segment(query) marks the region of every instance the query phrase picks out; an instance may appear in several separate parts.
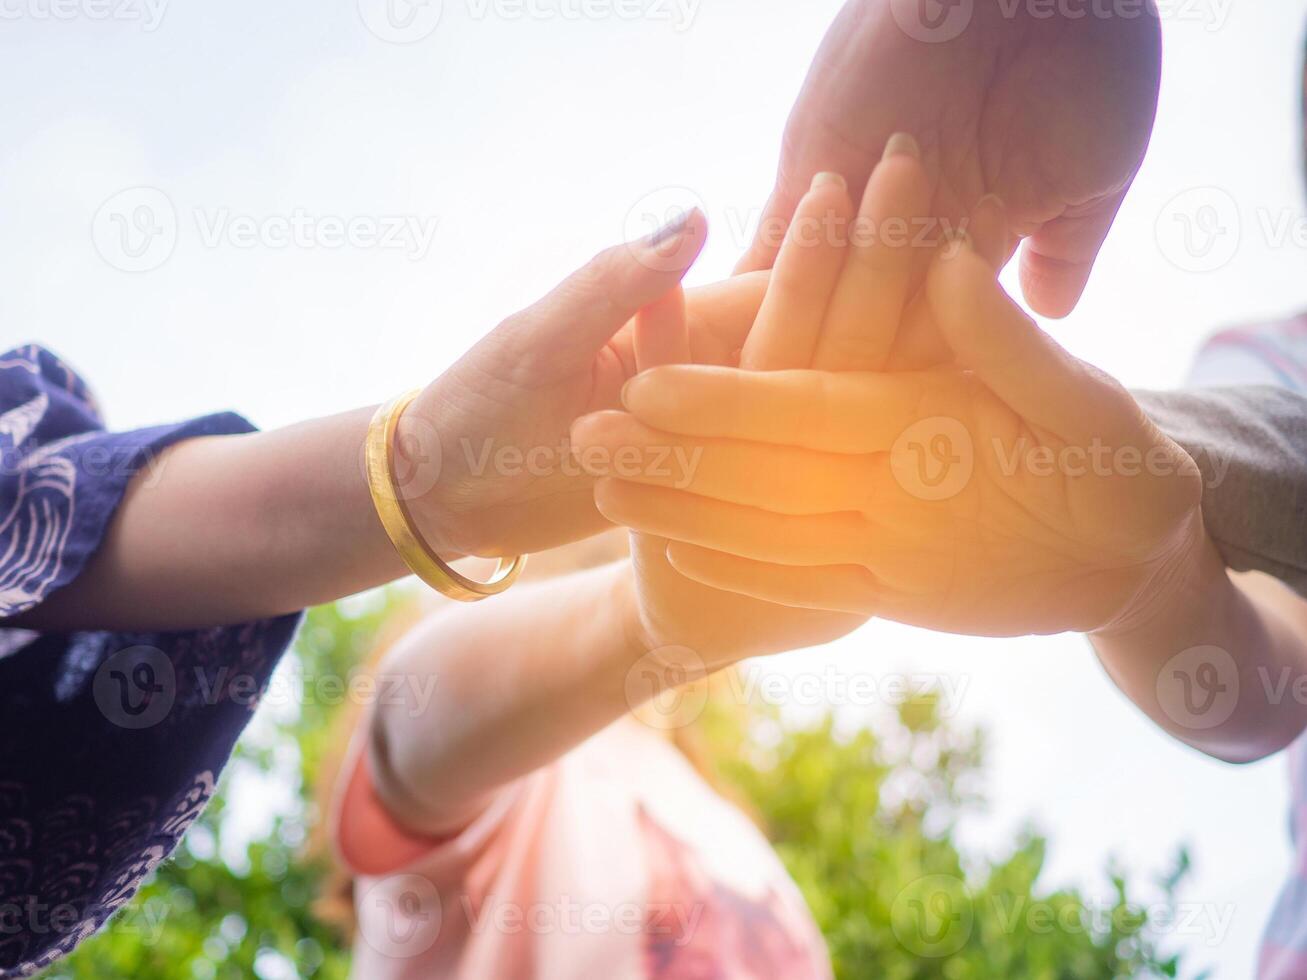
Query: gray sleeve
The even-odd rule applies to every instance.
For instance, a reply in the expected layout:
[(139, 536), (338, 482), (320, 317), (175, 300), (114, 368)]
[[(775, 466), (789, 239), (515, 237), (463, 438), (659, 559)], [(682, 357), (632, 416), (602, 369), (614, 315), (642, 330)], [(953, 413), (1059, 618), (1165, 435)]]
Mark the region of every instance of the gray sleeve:
[(1138, 391), (1133, 393), (1149, 417), (1196, 460), (1204, 476), (1204, 517), (1209, 532), (1230, 568), (1260, 571), (1280, 579), (1302, 595), (1307, 596), (1307, 396), (1274, 386), (1241, 386), (1161, 392)]

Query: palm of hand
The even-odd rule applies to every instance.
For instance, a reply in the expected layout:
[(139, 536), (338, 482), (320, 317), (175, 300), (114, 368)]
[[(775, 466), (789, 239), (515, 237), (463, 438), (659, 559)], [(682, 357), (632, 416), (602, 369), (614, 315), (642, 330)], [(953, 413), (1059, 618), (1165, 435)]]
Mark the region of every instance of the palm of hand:
[(1201, 494), (1200, 477), (1190, 457), (1140, 417), (1137, 426), (1117, 430), (1111, 438), (1068, 438), (1026, 421), (971, 375), (949, 374), (920, 401), (917, 438), (906, 440), (890, 455), (894, 486), (868, 514), (882, 545), (872, 550), (888, 560), (883, 567), (873, 560), (873, 569), (891, 589), (883, 612), (903, 621), (968, 634), (1002, 635), (1096, 629), (1115, 621), (1184, 549)]

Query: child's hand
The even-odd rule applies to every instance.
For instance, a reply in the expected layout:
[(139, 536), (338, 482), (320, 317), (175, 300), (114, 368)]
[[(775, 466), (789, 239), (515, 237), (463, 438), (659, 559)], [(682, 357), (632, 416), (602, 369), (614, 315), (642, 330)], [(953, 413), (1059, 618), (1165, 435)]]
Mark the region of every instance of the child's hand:
[[(926, 289), (928, 311), (959, 361), (959, 367), (896, 375), (799, 371), (759, 373), (716, 368), (665, 367), (633, 380), (623, 398), (631, 415), (607, 413), (585, 433), (596, 445), (664, 445), (702, 460), (689, 487), (675, 488), (655, 478), (600, 481), (599, 507), (611, 520), (674, 540), (667, 553), (677, 571), (704, 584), (783, 604), (872, 614), (942, 630), (995, 635), (1106, 629), (1146, 618), (1206, 539), (1200, 515), (1201, 479), (1191, 459), (1150, 424), (1122, 387), (1061, 350), (1004, 295), (990, 265), (963, 240), (934, 262)], [(863, 276), (884, 264), (848, 261), (842, 275)], [(889, 349), (882, 336), (872, 335), (871, 350)]]
[[(669, 658), (676, 658), (675, 648), (688, 649), (710, 671), (745, 658), (823, 644), (851, 632), (865, 622), (866, 616), (780, 606), (708, 587), (681, 576), (667, 561), (667, 539), (631, 532), (631, 624), (637, 647), (644, 651), (664, 650)], [(691, 352), (684, 295), (679, 286), (638, 313), (634, 321), (633, 340), (637, 369), (643, 371), (657, 366), (689, 362)], [(774, 308), (798, 298), (786, 295), (783, 279), (772, 279), (766, 299)], [(813, 196), (808, 208), (824, 206), (823, 200), (847, 198), (843, 191), (832, 188)], [(748, 350), (769, 354), (767, 345), (751, 335)], [(642, 459), (653, 460), (660, 453), (641, 453)]]

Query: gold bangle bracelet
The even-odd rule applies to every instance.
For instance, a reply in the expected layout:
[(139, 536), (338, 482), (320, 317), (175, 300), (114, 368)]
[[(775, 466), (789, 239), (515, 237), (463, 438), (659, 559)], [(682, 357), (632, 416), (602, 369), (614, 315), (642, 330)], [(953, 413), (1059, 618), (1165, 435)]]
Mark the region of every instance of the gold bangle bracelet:
[(394, 460), (395, 440), (400, 417), (420, 392), (416, 390), (400, 395), (379, 409), (371, 421), (366, 441), (366, 471), (371, 497), (380, 520), (395, 549), (411, 571), (433, 589), (452, 599), (465, 602), (475, 602), (506, 591), (516, 580), (526, 564), (526, 556), (520, 555), (510, 561), (501, 558), (495, 573), (488, 582), (478, 582), (460, 574), (439, 557), (420, 534), (409, 510), (403, 492), (396, 479)]

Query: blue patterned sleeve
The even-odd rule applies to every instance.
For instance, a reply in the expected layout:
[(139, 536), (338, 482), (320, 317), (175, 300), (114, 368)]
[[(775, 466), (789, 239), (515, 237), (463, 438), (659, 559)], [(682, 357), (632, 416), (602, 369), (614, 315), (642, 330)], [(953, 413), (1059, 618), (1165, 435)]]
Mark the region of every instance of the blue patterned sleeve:
[(222, 414), (124, 433), (107, 433), (94, 401), (82, 380), (49, 351), (30, 346), (0, 354), (0, 695), (0, 923), (0, 977), (29, 975), (47, 966), (97, 929), (134, 894), (144, 876), (169, 854), (212, 795), (218, 777), (298, 623), (297, 615), (227, 627), (158, 633), (91, 632), (52, 635), (5, 627), (6, 620), (32, 608), (77, 578), (98, 549), (131, 478), (152, 466), (161, 450), (190, 437), (249, 432), (253, 428), (236, 414)]

